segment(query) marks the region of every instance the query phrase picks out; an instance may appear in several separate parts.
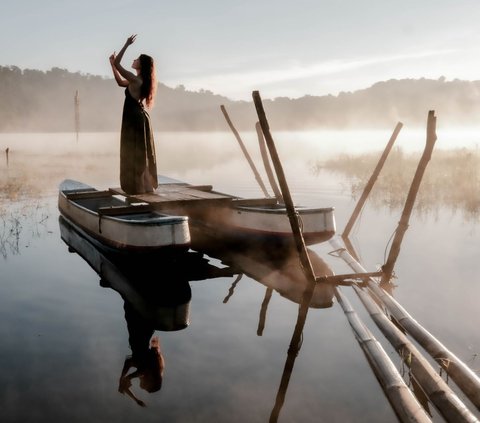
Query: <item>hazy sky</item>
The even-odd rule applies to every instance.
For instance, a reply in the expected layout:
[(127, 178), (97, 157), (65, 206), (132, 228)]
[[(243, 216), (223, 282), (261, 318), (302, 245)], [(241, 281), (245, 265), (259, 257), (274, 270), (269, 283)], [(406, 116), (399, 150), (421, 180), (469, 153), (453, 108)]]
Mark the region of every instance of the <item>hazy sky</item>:
[(158, 80), (172, 87), (182, 84), (189, 90), (205, 89), (236, 99), (251, 99), (251, 90), (259, 90), (263, 98), (334, 94), (365, 88), (378, 81), (396, 78), (441, 77), (475, 80), (480, 78), (480, 0), (241, 0), (170, 0), (114, 0), (0, 0), (0, 64), (45, 70), (55, 67), (86, 73), (111, 76), (108, 60), (109, 53), (120, 49), (129, 34), (138, 33), (137, 41), (127, 51), (124, 64), (130, 66), (132, 59), (142, 53), (150, 54), (157, 60)]

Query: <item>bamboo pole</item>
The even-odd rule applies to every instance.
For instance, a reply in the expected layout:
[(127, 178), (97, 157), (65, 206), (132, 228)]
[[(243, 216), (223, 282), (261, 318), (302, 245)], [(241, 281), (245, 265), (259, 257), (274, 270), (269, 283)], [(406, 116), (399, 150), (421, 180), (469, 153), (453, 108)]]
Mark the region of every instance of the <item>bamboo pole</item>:
[(343, 232), (342, 237), (348, 238), (351, 230), (370, 193), (387, 158), (394, 144), (403, 125), (400, 121), (396, 126), (377, 164), (375, 169), (366, 185), (358, 202)]
[(392, 315), (405, 330), (410, 335), (427, 351), (445, 371), (476, 407), (480, 411), (480, 378), (463, 362), (421, 325), (395, 300), (381, 288), (374, 283), (369, 283), (368, 286), (382, 301)]
[(427, 124), (426, 145), (410, 187), (401, 217), (397, 227), (388, 258), (382, 269), (384, 272), (381, 283), (383, 284), (390, 281), (395, 263), (399, 254), (404, 235), (408, 227), (410, 216), (412, 212), (416, 197), (426, 168), (430, 160), (437, 136), (436, 135), (436, 117), (433, 111), (429, 111), (428, 115)]
[(224, 105), (221, 105), (221, 109), (224, 116), (229, 126), (236, 138), (244, 155), (246, 158), (255, 176), (255, 178), (261, 189), (266, 197), (270, 197), (270, 196), (262, 180), (260, 175), (257, 170), (238, 132), (234, 126), (228, 114)]
[[(429, 417), (405, 383), (398, 371), (380, 344), (366, 327), (339, 288), (335, 288), (335, 294), (354, 332), (356, 338), (381, 385), (394, 411), (401, 422), (420, 422), (424, 423), (431, 422)], [(299, 315), (292, 340), (297, 342), (290, 343), (281, 381), (269, 422), (276, 423), (285, 400), (286, 393), (293, 369), (295, 361), (301, 346), (301, 334), (305, 321), (306, 315)]]
[(6, 165), (8, 169), (9, 166), (9, 147), (7, 147), (5, 151), (6, 157)]
[(353, 289), (359, 297), (372, 318), (382, 332), (402, 358), (406, 364), (410, 367), (412, 375), (441, 414), (448, 422), (479, 422), (476, 418), (423, 356), (419, 351), (398, 328), (392, 321), (387, 318), (380, 308), (374, 301), (365, 291), (354, 285)]
[(317, 277), (315, 282), (325, 282), (334, 284), (344, 282), (348, 280), (365, 280), (371, 277), (376, 277), (381, 276), (382, 272), (369, 272), (365, 273), (360, 273), (342, 274)]
[(431, 422), (431, 420), (406, 384), (393, 363), (383, 348), (360, 319), (339, 287), (335, 288), (335, 295), (345, 314), (359, 344), (368, 360), (399, 420), (403, 422)]
[(269, 182), (272, 189), (278, 202), (283, 202), (282, 194), (281, 193), (273, 174), (272, 169), (270, 165), (270, 161), (268, 157), (266, 147), (265, 140), (263, 136), (261, 126), (258, 121), (255, 126), (260, 149), (262, 158)]
[[(476, 407), (480, 410), (480, 379), (471, 369), (449, 350), (437, 339), (422, 326), (392, 297), (371, 279), (367, 281), (367, 285), (372, 291), (382, 302), (389, 312), (408, 334), (412, 336), (425, 351), (436, 361)], [(335, 237), (330, 240), (331, 245), (335, 248), (341, 258), (356, 272), (365, 272), (364, 267), (352, 257), (342, 244), (338, 238)]]
[(282, 165), (276, 149), (274, 141), (272, 137), (260, 95), (258, 91), (254, 91), (252, 94), (260, 124), (272, 161), (277, 177), (285, 204), (287, 213), (294, 237), (296, 248), (299, 255), (302, 266), (307, 278), (308, 284), (303, 297), (307, 310), (311, 299), (315, 285), (315, 276), (313, 268), (308, 255), (299, 220), (299, 216), (295, 209), (286, 180)]

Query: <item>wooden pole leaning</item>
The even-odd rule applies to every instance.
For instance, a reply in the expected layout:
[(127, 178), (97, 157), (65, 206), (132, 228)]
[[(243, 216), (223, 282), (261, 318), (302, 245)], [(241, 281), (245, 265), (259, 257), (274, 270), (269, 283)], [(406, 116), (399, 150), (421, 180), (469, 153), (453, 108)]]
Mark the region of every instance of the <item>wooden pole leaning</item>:
[(432, 154), (436, 139), (436, 117), (433, 110), (428, 112), (427, 126), (426, 145), (410, 187), (401, 217), (397, 227), (390, 251), (386, 263), (381, 267), (384, 273), (382, 277), (381, 283), (384, 284), (389, 282), (392, 276), (394, 266), (399, 254), (404, 235), (408, 227), (409, 221), (420, 185), (427, 166)]
[(299, 216), (295, 209), (293, 202), (280, 159), (278, 155), (265, 113), (260, 95), (258, 91), (254, 91), (252, 95), (261, 127), (272, 161), (279, 183), (282, 195), (293, 234), (296, 247), (305, 273), (309, 284), (305, 292), (303, 300), (307, 299), (307, 308), (313, 294), (313, 290), (315, 285), (315, 276), (313, 268), (308, 255), (299, 220)]
[(249, 164), (255, 176), (255, 178), (265, 196), (270, 198), (270, 196), (258, 172), (238, 132), (234, 126), (228, 114), (224, 105), (221, 105), (221, 110), (229, 126), (237, 140), (243, 153)]
[(264, 165), (264, 167), (272, 189), (278, 202), (283, 202), (282, 195), (276, 181), (271, 167), (266, 148), (265, 139), (264, 139), (260, 123), (258, 121), (255, 126), (260, 149), (262, 158)]
[(394, 144), (403, 125), (401, 122), (398, 122), (372, 174), (364, 189), (360, 198), (349, 220), (346, 225), (342, 235), (343, 238), (348, 238), (352, 228), (356, 221), (360, 212), (362, 209), (373, 187)]

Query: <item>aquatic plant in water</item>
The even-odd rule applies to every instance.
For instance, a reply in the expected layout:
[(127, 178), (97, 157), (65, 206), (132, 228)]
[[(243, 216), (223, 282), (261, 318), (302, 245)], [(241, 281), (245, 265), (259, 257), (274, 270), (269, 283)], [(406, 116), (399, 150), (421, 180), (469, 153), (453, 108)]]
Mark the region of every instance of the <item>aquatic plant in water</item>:
[[(423, 214), (429, 213), (437, 210), (441, 207), (446, 207), (454, 211), (461, 211), (467, 219), (476, 219), (480, 213), (480, 149), (463, 149), (441, 150), (434, 151), (420, 188), (415, 209), (416, 213)], [(419, 161), (420, 153), (406, 153), (400, 148), (396, 148), (391, 152), (369, 198), (375, 207), (387, 207), (391, 209), (403, 207), (408, 191)], [(321, 163), (317, 161), (312, 170), (317, 173), (322, 169), (341, 174), (347, 178), (351, 194), (355, 199), (362, 193), (363, 189), (378, 161), (381, 153), (367, 153), (358, 155), (343, 154)]]

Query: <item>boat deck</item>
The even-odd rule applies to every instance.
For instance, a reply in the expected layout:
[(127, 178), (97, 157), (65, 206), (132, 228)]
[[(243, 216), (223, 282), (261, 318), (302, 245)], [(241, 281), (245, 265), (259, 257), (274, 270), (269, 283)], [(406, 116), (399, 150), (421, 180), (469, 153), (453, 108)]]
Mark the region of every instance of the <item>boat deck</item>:
[(152, 193), (130, 195), (126, 194), (121, 188), (110, 188), (109, 191), (118, 195), (126, 196), (129, 202), (142, 202), (150, 204), (155, 208), (172, 207), (183, 205), (188, 205), (197, 204), (208, 205), (212, 204), (219, 205), (228, 205), (236, 198), (228, 195), (212, 191), (212, 187), (209, 185), (196, 186), (183, 184), (162, 184)]

